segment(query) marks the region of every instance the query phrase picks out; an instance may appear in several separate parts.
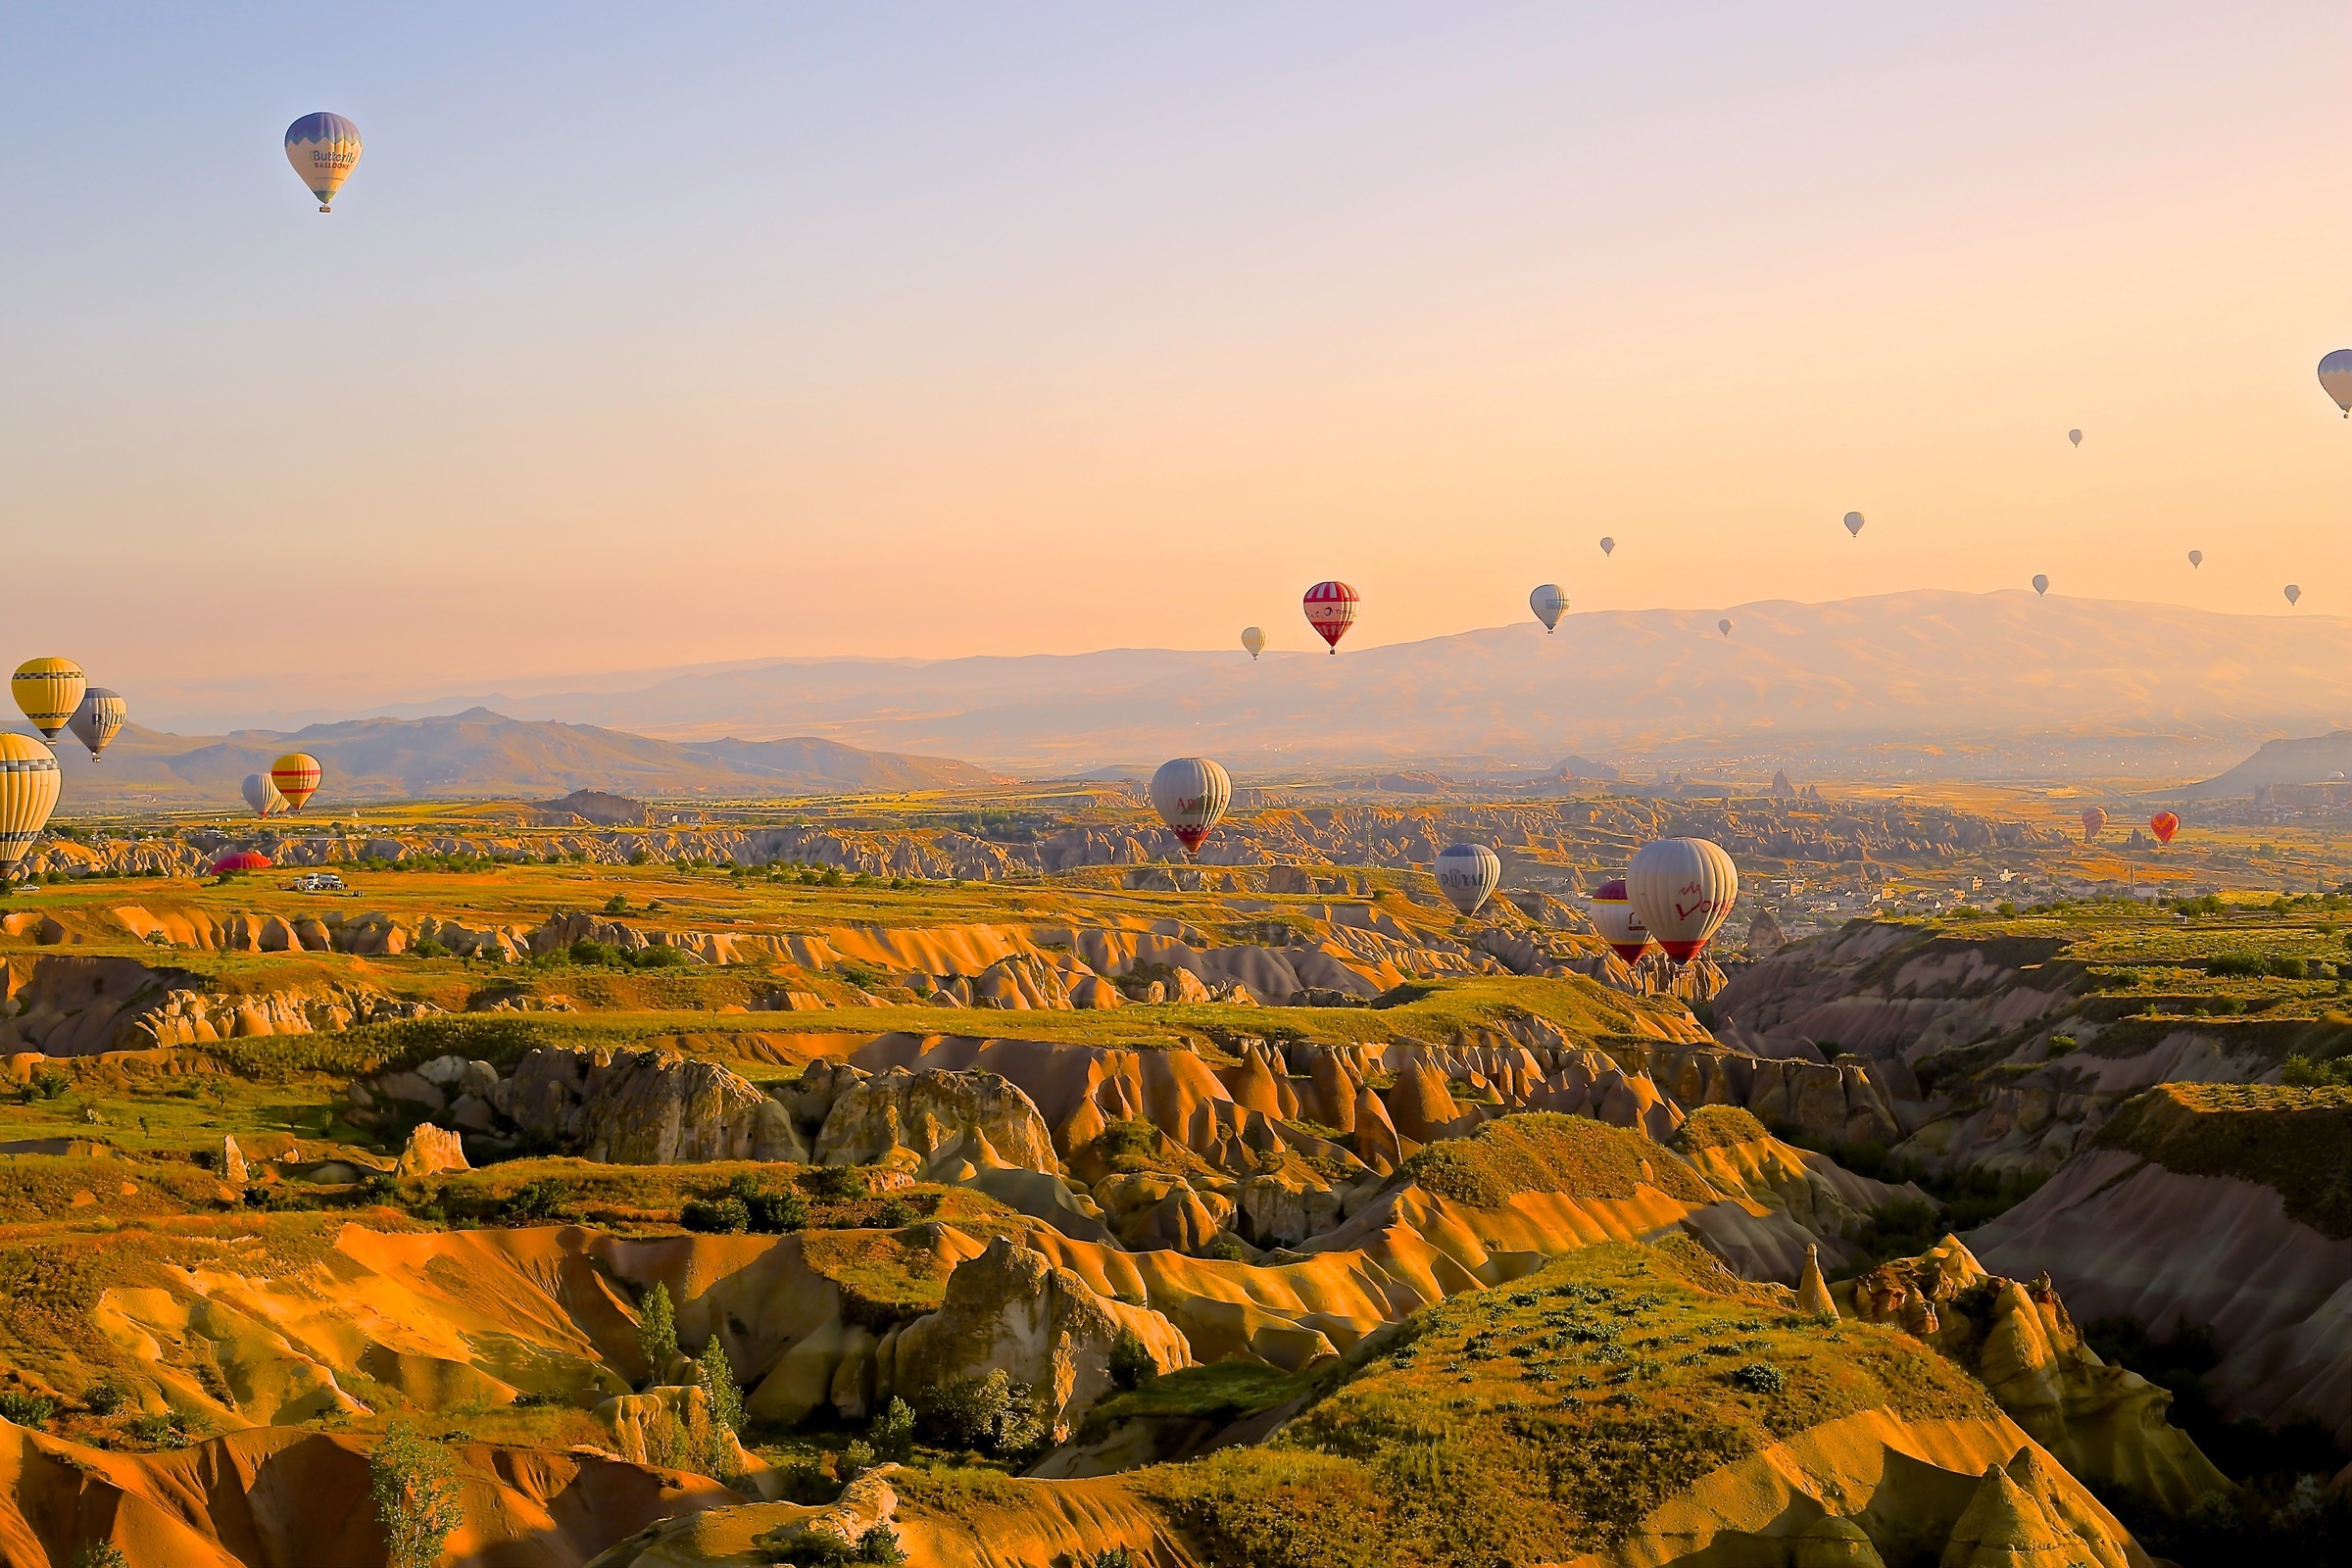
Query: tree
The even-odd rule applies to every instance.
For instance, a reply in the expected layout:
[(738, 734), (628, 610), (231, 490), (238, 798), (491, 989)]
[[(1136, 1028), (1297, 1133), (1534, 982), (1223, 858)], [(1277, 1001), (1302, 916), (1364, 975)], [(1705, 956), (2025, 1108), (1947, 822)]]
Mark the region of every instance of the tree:
[(705, 1391), (712, 1424), (714, 1442), (719, 1441), (719, 1428), (731, 1437), (740, 1431), (743, 1418), (742, 1400), (729, 1358), (717, 1333), (712, 1332), (697, 1366), (697, 1379)]
[(640, 1348), (647, 1364), (649, 1386), (660, 1381), (670, 1363), (679, 1353), (673, 1304), (664, 1285), (656, 1283), (643, 1300), (638, 1337)]
[(396, 1420), (388, 1429), (369, 1455), (370, 1496), (386, 1545), (387, 1568), (438, 1568), (447, 1539), (464, 1519), (456, 1462), (446, 1449), (428, 1441), (410, 1423)]

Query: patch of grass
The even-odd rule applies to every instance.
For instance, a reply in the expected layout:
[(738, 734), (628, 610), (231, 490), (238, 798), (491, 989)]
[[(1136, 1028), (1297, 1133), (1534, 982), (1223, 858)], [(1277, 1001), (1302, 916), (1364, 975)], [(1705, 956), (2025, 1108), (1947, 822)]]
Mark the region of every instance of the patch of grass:
[(1702, 1104), (1691, 1111), (1673, 1139), (1673, 1146), (1679, 1151), (1692, 1152), (1752, 1143), (1772, 1136), (1762, 1122), (1745, 1108), (1725, 1104)]
[(2095, 1138), (2096, 1147), (2128, 1151), (2180, 1174), (2233, 1177), (2266, 1185), (2280, 1194), (2289, 1216), (2336, 1241), (2352, 1236), (2352, 1088), (2170, 1083), (2150, 1088), (2126, 1104)]
[(1281, 1405), (1310, 1388), (1316, 1380), (1308, 1375), (1285, 1372), (1262, 1364), (1233, 1361), (1165, 1372), (1134, 1389), (1099, 1401), (1087, 1415), (1088, 1430), (1104, 1430), (1130, 1418), (1197, 1419), (1224, 1423)]
[(1522, 1192), (1557, 1192), (1601, 1199), (1630, 1199), (1644, 1185), (1698, 1203), (1718, 1197), (1697, 1174), (1642, 1135), (1587, 1118), (1541, 1112), (1508, 1116), (1486, 1124), (1470, 1139), (1445, 1139), (1425, 1147), (1405, 1162), (1402, 1174), (1435, 1194), (1479, 1207), (1500, 1207)]

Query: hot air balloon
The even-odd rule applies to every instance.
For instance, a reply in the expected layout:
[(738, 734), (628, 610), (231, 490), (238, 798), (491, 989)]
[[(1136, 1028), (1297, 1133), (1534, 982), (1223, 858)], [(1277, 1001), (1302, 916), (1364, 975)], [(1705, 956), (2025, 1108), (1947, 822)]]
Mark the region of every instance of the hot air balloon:
[(1228, 807), (1231, 797), (1231, 780), (1219, 763), (1205, 758), (1179, 758), (1163, 763), (1154, 774), (1150, 787), (1150, 798), (1155, 809), (1183, 846), (1189, 860), (1196, 858), (1200, 846)]
[(102, 752), (122, 728), (126, 714), (126, 705), (118, 693), (102, 688), (88, 688), (69, 720), (69, 728), (87, 749), (94, 763), (100, 760)]
[(2298, 585), (2289, 582), (2282, 590), (2284, 597), (2291, 607), (2298, 603), (2302, 592)]
[(87, 679), (79, 665), (71, 660), (53, 657), (29, 660), (16, 669), (12, 679), (12, 691), (21, 710), (45, 738), (52, 742), (69, 722), (84, 694)]
[(1266, 636), (1261, 628), (1253, 625), (1245, 628), (1241, 635), (1241, 644), (1249, 653), (1254, 662), (1258, 658), (1266, 644)]
[(338, 115), (322, 112), (303, 116), (290, 125), (285, 134), (286, 158), (305, 185), (318, 201), (320, 213), (331, 212), (331, 201), (362, 156), (361, 136), (354, 122)]
[(1599, 541), (1599, 545), (1605, 557), (1613, 554), (1615, 543), (1613, 537), (1603, 536)]
[(207, 868), (208, 874), (222, 876), (243, 872), (270, 869), (273, 863), (269, 856), (253, 851), (235, 851), (217, 857)]
[(2318, 375), (2324, 389), (2344, 413), (2346, 417), (2352, 417), (2352, 349), (2340, 349), (2328, 353), (2319, 364)]
[(257, 772), (246, 776), (241, 787), (244, 800), (257, 816), (267, 817), (287, 808), (287, 803), (267, 774)]
[(1843, 523), (1850, 536), (1858, 537), (1864, 525), (1863, 515), (1857, 512), (1848, 512), (1843, 518)]
[(2194, 569), (2202, 566), (2203, 554), (2201, 550), (2192, 549), (2187, 554), (2187, 560)]
[(320, 764), (315, 757), (300, 753), (292, 753), (281, 757), (271, 765), (270, 782), (285, 799), (289, 810), (299, 812), (319, 784), (321, 775)]
[(1719, 620), (1719, 632), (1723, 637), (1728, 638), (1734, 627), (1734, 621), (1728, 617)]
[(2082, 429), (2076, 428), (2068, 430), (2068, 438), (2074, 447), (2080, 448), (2082, 438)]
[(2083, 837), (2086, 844), (2096, 839), (2108, 821), (2108, 814), (2101, 808), (2094, 806), (2082, 808), (2080, 814), (2083, 832)]
[(2149, 819), (2149, 828), (2161, 846), (2169, 846), (2180, 826), (2180, 819), (2176, 813), (2169, 811), (2160, 811)]
[(1440, 853), (1435, 865), (1436, 878), (1441, 892), (1464, 916), (1474, 915), (1495, 889), (1501, 873), (1501, 863), (1494, 851), (1483, 845), (1463, 843), (1450, 846)]
[(1329, 580), (1313, 585), (1302, 598), (1303, 611), (1312, 627), (1330, 646), (1330, 652), (1335, 655), (1338, 643), (1354, 620), (1359, 601), (1356, 591), (1345, 583)]
[(1620, 958), (1629, 964), (1638, 960), (1649, 946), (1649, 934), (1634, 910), (1625, 880), (1612, 880), (1599, 887), (1588, 901), (1588, 911), (1596, 932)]
[(1695, 956), (1728, 916), (1738, 892), (1738, 873), (1729, 854), (1711, 841), (1694, 838), (1668, 838), (1645, 845), (1631, 861), (1627, 882), (1634, 912), (1670, 958), (1680, 966)]
[(2037, 573), (2031, 580), (2032, 585), (2037, 596), (2046, 594), (2049, 584), (2049, 578), (2044, 574)]
[(1561, 615), (1569, 607), (1569, 597), (1555, 584), (1546, 583), (1534, 589), (1530, 595), (1530, 607), (1549, 633), (1554, 629)]
[(61, 779), (58, 761), (45, 747), (23, 735), (0, 732), (0, 878), (12, 879), (50, 816), (59, 796)]

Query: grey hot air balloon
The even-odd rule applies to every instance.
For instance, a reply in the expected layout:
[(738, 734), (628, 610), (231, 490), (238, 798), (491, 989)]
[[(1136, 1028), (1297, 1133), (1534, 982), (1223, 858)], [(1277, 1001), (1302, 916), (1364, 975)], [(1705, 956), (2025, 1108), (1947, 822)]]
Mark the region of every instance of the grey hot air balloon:
[(126, 705), (118, 693), (102, 688), (87, 688), (69, 721), (69, 728), (88, 750), (93, 762), (100, 761), (103, 751), (122, 728), (126, 714)]
[(2204, 558), (2201, 550), (2192, 549), (2187, 554), (2187, 560), (2193, 568), (2199, 568)]
[(1734, 627), (1734, 621), (1728, 617), (1719, 620), (1719, 631), (1722, 636), (1728, 638)]
[(1599, 546), (1605, 556), (1613, 555), (1616, 542), (1613, 537), (1603, 536), (1599, 541)]
[(289, 803), (267, 774), (255, 773), (247, 776), (242, 783), (242, 793), (244, 800), (257, 816), (267, 817), (286, 809)]
[(2348, 418), (2352, 418), (2352, 349), (2340, 349), (2328, 353), (2319, 364), (2318, 376), (2324, 389)]
[(2068, 437), (2072, 445), (2079, 448), (2082, 439), (2082, 429), (2076, 428), (2068, 430)]
[(1554, 629), (1562, 613), (1569, 608), (1569, 598), (1558, 585), (1546, 583), (1539, 586), (1531, 592), (1529, 601), (1532, 610), (1549, 633)]
[(2032, 579), (2032, 586), (2037, 595), (2046, 595), (2049, 585), (2049, 579), (2046, 575), (2037, 573)]
[(2298, 603), (2302, 592), (2298, 585), (2290, 583), (2283, 588), (2283, 595), (2291, 607)]
[(1850, 536), (1858, 536), (1864, 525), (1863, 515), (1858, 512), (1848, 512), (1843, 518), (1843, 523)]
[(1501, 873), (1500, 860), (1494, 851), (1484, 845), (1461, 843), (1446, 848), (1437, 858), (1435, 869), (1437, 883), (1445, 896), (1463, 915), (1474, 915), (1495, 889)]

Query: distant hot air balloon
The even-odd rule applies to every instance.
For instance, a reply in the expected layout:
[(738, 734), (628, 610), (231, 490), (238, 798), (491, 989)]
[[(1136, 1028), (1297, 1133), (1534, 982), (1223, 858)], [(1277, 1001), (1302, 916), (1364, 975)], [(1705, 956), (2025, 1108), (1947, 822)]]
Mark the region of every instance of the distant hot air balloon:
[(289, 810), (299, 812), (319, 784), (321, 775), (320, 764), (315, 757), (300, 753), (292, 753), (281, 757), (271, 765), (270, 781), (286, 801)]
[(1249, 653), (1254, 662), (1258, 658), (1266, 644), (1266, 636), (1261, 628), (1253, 625), (1245, 628), (1241, 635), (1241, 644)]
[(2201, 550), (2192, 549), (2187, 554), (2187, 560), (2194, 569), (2202, 566), (2203, 554)]
[(2082, 429), (2076, 428), (2068, 430), (2068, 438), (2074, 447), (2080, 448), (2082, 438)]
[(1671, 838), (1654, 841), (1638, 852), (1630, 864), (1627, 883), (1634, 911), (1674, 963), (1685, 964), (1695, 956), (1728, 916), (1738, 892), (1738, 872), (1729, 855), (1712, 841), (1695, 838)]
[(1599, 545), (1605, 557), (1613, 554), (1616, 542), (1613, 537), (1603, 536), (1599, 541)]
[(1734, 628), (1734, 622), (1729, 616), (1718, 621), (1719, 633), (1727, 639)]
[(274, 864), (269, 856), (253, 851), (235, 851), (217, 857), (208, 867), (208, 874), (223, 876), (243, 872), (268, 870)]
[(2049, 578), (2044, 574), (2037, 573), (2031, 580), (2032, 586), (2037, 595), (2046, 595), (2049, 585)]
[(1446, 848), (1437, 857), (1435, 868), (1436, 877), (1441, 893), (1464, 915), (1474, 915), (1495, 889), (1501, 873), (1501, 863), (1494, 852), (1484, 845), (1461, 843)]
[(101, 760), (101, 754), (122, 726), (126, 713), (126, 706), (118, 693), (102, 688), (88, 688), (69, 720), (69, 728), (87, 749), (94, 763)]
[(1649, 934), (1634, 910), (1625, 880), (1612, 880), (1601, 885), (1588, 901), (1588, 911), (1596, 932), (1618, 956), (1629, 964), (1638, 960), (1649, 945)]
[(19, 666), (12, 677), (12, 690), (19, 707), (46, 740), (52, 741), (66, 727), (81, 701), (86, 688), (86, 678), (80, 666), (71, 660), (53, 657), (30, 660)]
[(241, 787), (244, 800), (257, 816), (267, 817), (286, 808), (288, 803), (266, 774), (256, 772), (246, 776)]
[(1864, 526), (1864, 516), (1858, 512), (1848, 512), (1843, 518), (1843, 523), (1850, 536), (1858, 537)]
[(2086, 844), (2096, 839), (2108, 821), (2108, 816), (2103, 808), (2093, 806), (2082, 808), (2080, 814), (2083, 832), (2083, 837)]
[(2291, 607), (2298, 603), (2302, 592), (2298, 585), (2289, 582), (2282, 590), (2284, 597)]
[(1569, 607), (1569, 597), (1555, 584), (1546, 583), (1535, 588), (1530, 595), (1530, 607), (1548, 632), (1554, 629), (1561, 615)]
[(285, 134), (285, 156), (305, 185), (318, 201), (320, 213), (331, 212), (331, 201), (362, 156), (361, 136), (354, 122), (338, 115), (322, 112), (303, 116), (289, 126)]
[(2352, 349), (2340, 349), (2328, 353), (2319, 364), (2318, 375), (2324, 389), (2344, 413), (2346, 417), (2352, 417)]
[(48, 820), (59, 796), (61, 779), (58, 761), (46, 748), (27, 737), (0, 731), (0, 878), (12, 878)]
[(1330, 652), (1336, 655), (1337, 645), (1356, 617), (1359, 597), (1355, 590), (1343, 582), (1328, 580), (1316, 584), (1303, 595), (1302, 607), (1306, 617), (1315, 630), (1330, 646)]
[(2169, 811), (2160, 811), (2150, 818), (2149, 826), (2160, 846), (2169, 846), (2180, 826), (2180, 819), (2176, 813)]
[(1197, 858), (1199, 849), (1231, 802), (1231, 779), (1219, 763), (1205, 758), (1177, 758), (1161, 764), (1150, 784), (1150, 800), (1158, 813), (1183, 846), (1189, 860)]

